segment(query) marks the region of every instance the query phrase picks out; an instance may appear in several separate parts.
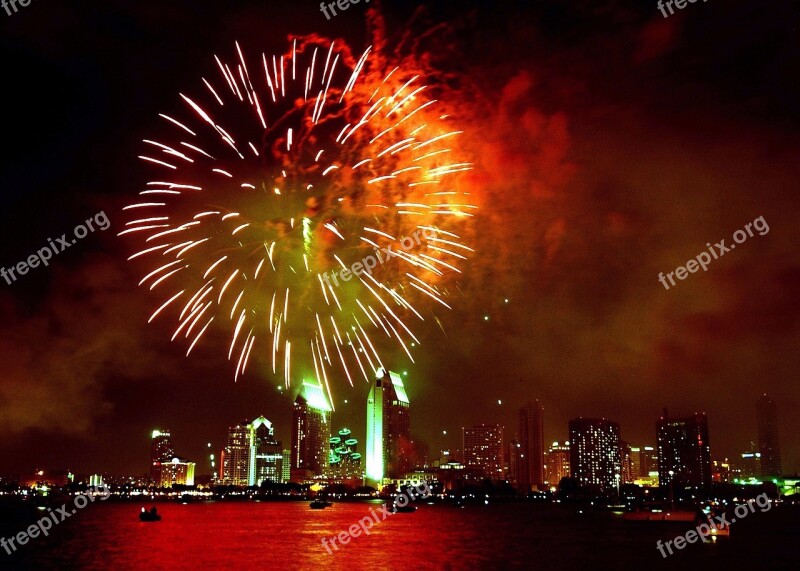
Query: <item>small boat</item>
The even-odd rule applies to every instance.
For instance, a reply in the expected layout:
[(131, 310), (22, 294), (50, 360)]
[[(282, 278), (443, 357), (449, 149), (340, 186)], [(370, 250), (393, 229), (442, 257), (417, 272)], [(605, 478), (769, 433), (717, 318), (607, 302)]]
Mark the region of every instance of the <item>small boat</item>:
[(161, 516), (156, 512), (155, 507), (149, 511), (146, 511), (143, 507), (142, 510), (139, 514), (139, 518), (141, 522), (153, 522), (161, 520)]
[(318, 498), (314, 500), (309, 504), (311, 509), (323, 509), (332, 505), (331, 503), (319, 498)]
[(388, 509), (391, 513), (412, 513), (416, 511), (417, 507), (413, 505), (407, 504), (403, 506), (400, 506), (393, 502), (390, 501), (385, 504)]

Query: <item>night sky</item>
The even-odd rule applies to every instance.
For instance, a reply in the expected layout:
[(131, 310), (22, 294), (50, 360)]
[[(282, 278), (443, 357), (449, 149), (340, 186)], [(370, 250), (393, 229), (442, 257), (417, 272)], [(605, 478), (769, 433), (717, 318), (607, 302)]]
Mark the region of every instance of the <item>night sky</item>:
[[(469, 182), (482, 208), (471, 229), (476, 253), (468, 264), (452, 309), (421, 328), (414, 364), (398, 349), (391, 369), (407, 372), (413, 433), (434, 451), (459, 445), (461, 425), (503, 423), (508, 440), (514, 436), (519, 406), (536, 397), (545, 405), (545, 441), (565, 440), (570, 417), (599, 416), (621, 422), (622, 437), (633, 445), (655, 445), (655, 422), (665, 406), (673, 416), (707, 412), (713, 458), (737, 456), (756, 440), (755, 399), (765, 391), (778, 403), (785, 473), (800, 471), (800, 438), (797, 431), (800, 257), (797, 251), (800, 167), (800, 43), (796, 2), (714, 1), (692, 4), (665, 20), (652, 1), (546, 0), (532, 2), (377, 2), (386, 21), (386, 56), (413, 51), (450, 79), (465, 149), (476, 163)], [(0, 11), (0, 46), (3, 64), (0, 262), (7, 269), (101, 210), (112, 227), (95, 233), (11, 285), (0, 280), (0, 474), (14, 475), (37, 466), (85, 472), (142, 473), (147, 469), (150, 430), (169, 427), (178, 452), (205, 468), (206, 442), (220, 450), (229, 425), (265, 414), (288, 449), (292, 396), (281, 394), (267, 366), (254, 366), (235, 384), (221, 336), (184, 358), (185, 346), (170, 343), (170, 325), (146, 325), (158, 298), (137, 285), (140, 269), (126, 262), (132, 246), (116, 236), (126, 219), (121, 210), (149, 180), (137, 155), (161, 114), (213, 64), (213, 53), (233, 54), (235, 40), (253, 51), (283, 52), (290, 34), (316, 34), (345, 40), (359, 54), (371, 41), (364, 2), (327, 21), (315, 1), (106, 1), (99, 3), (38, 0), (11, 17)], [(762, 215), (770, 227), (667, 291), (659, 282), (658, 272), (670, 272)], [(367, 385), (335, 380), (334, 429), (347, 425), (363, 440)]]

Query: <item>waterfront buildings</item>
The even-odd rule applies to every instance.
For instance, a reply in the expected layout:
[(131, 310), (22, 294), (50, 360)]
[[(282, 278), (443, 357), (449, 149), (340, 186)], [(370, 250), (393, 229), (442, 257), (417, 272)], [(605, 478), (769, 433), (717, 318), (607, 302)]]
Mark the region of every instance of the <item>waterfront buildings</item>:
[(378, 369), (375, 380), (369, 392), (367, 403), (366, 462), (366, 475), (371, 485), (381, 486), (385, 478), (398, 478), (410, 470), (410, 403), (401, 377), (396, 373)]
[(464, 463), (467, 468), (475, 472), (479, 477), (495, 481), (503, 480), (505, 476), (504, 471), (505, 461), (504, 428), (499, 425), (479, 425), (469, 428), (462, 428), (462, 438), (464, 458)]
[(517, 468), (516, 479), (518, 488), (526, 492), (543, 484), (545, 480), (544, 469), (544, 445), (543, 422), (543, 407), (537, 399), (523, 407), (519, 412), (518, 439), (519, 445), (519, 454), (515, 462)]
[(656, 424), (659, 469), (659, 482), (662, 487), (676, 486), (709, 489), (712, 479), (711, 458), (707, 418), (704, 414), (696, 414), (690, 417), (674, 419), (668, 417), (666, 413)]
[(332, 408), (320, 384), (304, 381), (293, 407), (291, 451), (291, 480), (297, 482), (301, 482), (322, 476), (327, 472), (329, 459), (329, 444), (331, 436), (331, 418)]
[(595, 488), (603, 492), (618, 488), (621, 480), (620, 429), (619, 424), (605, 419), (588, 419), (580, 418), (569, 421), (570, 463), (571, 475), (582, 485)]

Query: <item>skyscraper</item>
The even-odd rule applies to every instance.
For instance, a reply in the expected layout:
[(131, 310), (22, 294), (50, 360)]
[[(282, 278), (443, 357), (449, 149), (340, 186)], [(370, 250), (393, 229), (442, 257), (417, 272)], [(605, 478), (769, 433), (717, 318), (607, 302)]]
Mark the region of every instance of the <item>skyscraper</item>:
[(376, 379), (368, 395), (367, 416), (366, 475), (371, 484), (381, 485), (384, 477), (399, 477), (410, 469), (410, 459), (408, 453), (410, 446), (410, 417), (409, 412), (410, 404), (401, 377), (393, 372), (387, 373), (383, 368), (376, 371)]
[(175, 484), (192, 486), (194, 482), (195, 463), (182, 458), (177, 457), (172, 443), (170, 431), (157, 429), (152, 432), (151, 449), (150, 478), (156, 487), (169, 487)]
[(620, 451), (622, 483), (632, 483), (638, 474), (634, 474), (634, 466), (632, 449), (629, 443), (622, 441), (620, 443)]
[(765, 394), (758, 399), (756, 406), (757, 412), (757, 421), (758, 441), (760, 456), (760, 474), (763, 479), (782, 475), (782, 469), (776, 403)]
[(558, 442), (554, 442), (548, 451), (545, 458), (545, 477), (547, 484), (551, 487), (558, 486), (561, 479), (570, 475), (570, 452), (569, 443), (567, 440), (563, 445)]
[(245, 422), (229, 428), (228, 443), (224, 450), (222, 462), (222, 483), (226, 485), (245, 486), (257, 486), (266, 481), (280, 482), (283, 474), (283, 451), (280, 441), (275, 440), (273, 425), (262, 415), (251, 422)]
[(223, 452), (222, 465), (222, 483), (225, 485), (244, 486), (248, 485), (250, 454), (249, 437), (249, 433), (246, 422), (229, 428), (227, 444)]
[(709, 488), (712, 480), (710, 451), (707, 419), (705, 414), (696, 414), (687, 418), (675, 419), (668, 418), (665, 410), (665, 416), (657, 422), (657, 435), (659, 483), (661, 487), (670, 487), (674, 483), (682, 487)]
[(152, 431), (151, 440), (151, 451), (150, 474), (150, 479), (158, 485), (157, 482), (160, 481), (160, 470), (158, 464), (170, 462), (175, 455), (174, 448), (172, 444), (170, 431), (166, 430), (159, 430), (157, 429)]
[(618, 423), (602, 419), (586, 419), (580, 418), (569, 421), (570, 463), (571, 475), (583, 485), (595, 487), (602, 491), (608, 491), (616, 488), (621, 480), (620, 435), (620, 428)]
[(299, 394), (295, 400), (293, 409), (292, 434), (292, 480), (301, 482), (314, 477), (323, 476), (328, 468), (329, 442), (331, 435), (331, 407), (320, 384), (304, 381)]
[(520, 452), (517, 464), (517, 473), (516, 478), (518, 487), (525, 492), (530, 491), (532, 487), (541, 486), (544, 481), (544, 446), (543, 423), (543, 408), (537, 399), (519, 410), (519, 423), (518, 438), (520, 446)]
[(464, 465), (478, 473), (482, 477), (495, 481), (504, 480), (505, 452), (503, 427), (499, 425), (481, 425), (470, 428), (463, 428), (462, 433), (464, 457)]
[(250, 454), (248, 465), (248, 486), (258, 486), (265, 482), (277, 483), (281, 481), (282, 475), (283, 450), (281, 443), (274, 438), (274, 429), (270, 421), (262, 416), (248, 424), (248, 439)]

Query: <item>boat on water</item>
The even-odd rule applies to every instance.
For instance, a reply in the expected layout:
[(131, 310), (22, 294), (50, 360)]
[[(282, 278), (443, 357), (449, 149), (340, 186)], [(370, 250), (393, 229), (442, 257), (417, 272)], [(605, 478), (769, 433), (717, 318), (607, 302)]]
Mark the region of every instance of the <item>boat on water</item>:
[(387, 501), (385, 504), (389, 512), (394, 513), (412, 513), (416, 511), (417, 507), (413, 505), (408, 504), (403, 506), (399, 506), (398, 504), (393, 501)]
[(148, 511), (143, 508), (139, 514), (139, 518), (141, 522), (153, 522), (161, 520), (161, 515), (158, 514), (156, 508), (154, 507)]
[(332, 505), (332, 503), (318, 497), (309, 504), (311, 509), (323, 509)]

